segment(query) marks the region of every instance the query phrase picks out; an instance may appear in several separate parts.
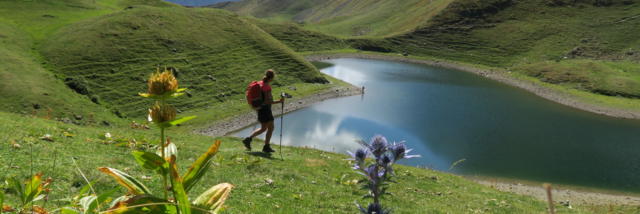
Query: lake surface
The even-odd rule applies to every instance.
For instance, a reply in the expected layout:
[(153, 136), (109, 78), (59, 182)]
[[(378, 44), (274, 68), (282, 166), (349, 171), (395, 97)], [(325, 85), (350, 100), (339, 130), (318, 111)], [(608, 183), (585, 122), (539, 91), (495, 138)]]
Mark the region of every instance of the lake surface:
[[(310, 107), (285, 115), (283, 145), (306, 146), (341, 153), (358, 149), (357, 139), (368, 140), (376, 134), (384, 135), (391, 141), (405, 141), (415, 154), (419, 154), (423, 157), (407, 160), (402, 164), (425, 167), (466, 175), (493, 176), (636, 192), (640, 192), (640, 121), (612, 118), (582, 111), (551, 102), (520, 89), (465, 72), (421, 65), (377, 60), (349, 59), (337, 59), (326, 61), (335, 65), (321, 71), (355, 85), (367, 87), (365, 95), (328, 100)], [(279, 140), (280, 119), (276, 119), (276, 128), (272, 142), (277, 144)], [(251, 126), (234, 134), (245, 138), (255, 126)], [(453, 162), (465, 159), (451, 169)], [(254, 148), (262, 148), (256, 144)]]

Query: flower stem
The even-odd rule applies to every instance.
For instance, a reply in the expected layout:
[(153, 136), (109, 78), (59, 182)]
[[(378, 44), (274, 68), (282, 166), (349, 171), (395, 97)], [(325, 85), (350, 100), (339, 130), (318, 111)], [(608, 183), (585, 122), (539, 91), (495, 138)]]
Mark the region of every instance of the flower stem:
[[(166, 160), (165, 155), (165, 128), (163, 127), (161, 127), (161, 156), (163, 160)], [(168, 199), (168, 190), (167, 177), (166, 173), (163, 173), (163, 184), (164, 199)]]

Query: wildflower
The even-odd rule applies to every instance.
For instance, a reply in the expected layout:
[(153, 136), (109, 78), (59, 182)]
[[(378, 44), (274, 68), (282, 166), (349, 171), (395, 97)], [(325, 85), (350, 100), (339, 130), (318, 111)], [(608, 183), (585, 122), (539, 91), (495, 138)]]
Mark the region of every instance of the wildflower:
[(163, 72), (159, 72), (159, 70), (151, 76), (148, 81), (148, 94), (161, 96), (166, 94), (175, 92), (178, 88), (178, 82), (174, 75), (170, 71), (166, 70)]
[(378, 135), (373, 138), (372, 139), (370, 145), (372, 154), (377, 158), (379, 157), (387, 151), (388, 143), (386, 138), (380, 135)]
[(413, 150), (411, 149), (406, 149), (406, 147), (403, 142), (401, 142), (397, 144), (395, 143), (393, 144), (390, 149), (393, 155), (394, 161), (395, 162), (401, 159), (408, 159), (418, 157), (422, 157), (419, 155), (409, 155), (408, 153)]
[(159, 124), (167, 122), (172, 121), (176, 118), (176, 109), (170, 105), (166, 104), (163, 104), (156, 102), (156, 104), (149, 109), (149, 113), (148, 118), (150, 122), (155, 122), (153, 123)]
[(365, 158), (366, 158), (368, 154), (368, 150), (366, 149), (359, 149), (354, 153), (348, 152), (352, 157), (351, 161), (352, 160), (354, 160), (357, 162), (353, 165), (355, 166), (352, 168), (357, 170), (363, 168), (365, 163)]

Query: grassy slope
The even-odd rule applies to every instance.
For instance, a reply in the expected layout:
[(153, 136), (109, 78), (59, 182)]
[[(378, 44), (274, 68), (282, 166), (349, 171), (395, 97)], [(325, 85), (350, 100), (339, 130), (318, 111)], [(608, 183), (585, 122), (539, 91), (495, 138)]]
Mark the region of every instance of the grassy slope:
[[(366, 202), (360, 198), (365, 192), (356, 185), (345, 182), (360, 177), (351, 170), (346, 156), (303, 148), (284, 148), (285, 161), (262, 156), (258, 153), (245, 153), (238, 139), (222, 138), (223, 143), (220, 151), (214, 160), (215, 165), (193, 192), (191, 198), (209, 186), (222, 182), (232, 182), (236, 187), (227, 203), (229, 213), (254, 213), (258, 211), (266, 213), (352, 213), (356, 211), (353, 201)], [(137, 147), (143, 149), (155, 144), (158, 130), (137, 130), (121, 127), (99, 129), (72, 125), (41, 119), (0, 112), (0, 159), (2, 176), (15, 176), (25, 179), (32, 171), (41, 172), (55, 179), (48, 206), (55, 207), (65, 204), (61, 200), (75, 193), (84, 182), (70, 158), (76, 158), (80, 168), (94, 184), (98, 192), (104, 192), (114, 188), (123, 191), (111, 178), (98, 172), (96, 167), (105, 166), (123, 169), (133, 176), (145, 182), (153, 192), (159, 192), (161, 179), (138, 166), (130, 155), (131, 148), (119, 146), (115, 143), (108, 143), (100, 137), (109, 132), (117, 142), (139, 142)], [(545, 203), (528, 197), (500, 192), (453, 175), (405, 166), (397, 166), (398, 182), (391, 185), (392, 196), (383, 200), (384, 204), (392, 208), (399, 213), (544, 213)], [(213, 142), (211, 138), (171, 131), (167, 133), (179, 147), (178, 162), (181, 166), (181, 171)], [(560, 213), (607, 213), (609, 208), (578, 206), (571, 210), (558, 206)], [(633, 207), (610, 207), (615, 212), (633, 212)], [(52, 134), (54, 143), (38, 139), (44, 134)], [(21, 145), (21, 149), (15, 149), (5, 142), (13, 142)], [(16, 203), (15, 198), (9, 193), (9, 204)], [(31, 149), (33, 153), (33, 168), (30, 167)], [(273, 179), (273, 185), (266, 184), (265, 179)], [(71, 137), (65, 137), (64, 132), (75, 135)], [(142, 176), (152, 176), (152, 179), (143, 179)]]
[[(350, 47), (362, 50), (400, 53), (404, 52), (421, 57), (431, 57), (464, 63), (516, 71), (512, 73), (514, 77), (531, 81), (574, 95), (585, 102), (617, 108), (636, 110), (640, 109), (640, 76), (640, 41), (636, 36), (640, 23), (640, 4), (630, 1), (614, 0), (608, 5), (598, 5), (589, 0), (577, 1), (553, 6), (544, 1), (523, 1), (501, 0), (480, 1), (470, 0), (456, 0), (412, 32), (383, 39), (344, 39), (345, 46), (336, 45), (328, 36), (301, 29), (320, 29), (322, 24), (310, 23), (303, 26), (266, 24), (259, 25), (275, 37), (284, 41), (298, 51), (320, 51), (346, 49)], [(307, 10), (330, 10), (319, 6)], [(291, 38), (296, 38), (294, 42), (289, 42)]]
[(193, 97), (182, 99), (176, 106), (183, 110), (207, 107), (214, 103), (221, 102), (231, 99), (240, 99), (248, 82), (260, 78), (266, 68), (275, 68), (280, 74), (275, 86), (302, 83), (324, 82), (325, 80), (313, 66), (259, 29), (227, 12), (211, 9), (162, 8), (140, 7), (85, 21), (69, 26), (53, 36), (43, 45), (42, 52), (57, 73), (64, 77), (73, 79), (86, 87), (90, 96), (95, 97), (125, 115), (141, 115), (140, 105), (147, 105), (137, 97), (137, 93), (145, 90), (145, 80), (157, 65), (177, 68), (181, 86), (189, 88)]
[(383, 37), (410, 32), (422, 25), (441, 10), (453, 0), (442, 0), (428, 1), (420, 0), (386, 1), (371, 0), (355, 1), (342, 0), (332, 1), (304, 0), (290, 0), (286, 1), (278, 0), (249, 0), (226, 4), (222, 8), (234, 11), (242, 15), (249, 15), (261, 18), (265, 18), (277, 22), (287, 22), (292, 21), (304, 23), (303, 28), (321, 32), (331, 35), (341, 37)]
[(540, 81), (561, 86), (561, 90), (577, 90), (596, 93), (580, 97), (591, 102), (604, 102), (616, 107), (635, 109), (639, 106), (639, 100), (600, 96), (595, 94), (633, 98), (640, 97), (640, 69), (638, 49), (640, 40), (632, 35), (637, 35), (640, 19), (636, 16), (640, 11), (640, 3), (629, 4), (614, 0), (610, 6), (597, 6), (588, 1), (580, 1), (574, 4), (555, 6), (536, 1), (517, 1), (501, 0), (485, 1), (481, 4), (474, 4), (473, 1), (461, 0), (451, 5), (441, 14), (433, 19), (426, 27), (409, 34), (388, 39), (388, 44), (383, 45), (395, 51), (407, 51), (411, 54), (433, 56), (458, 61), (508, 69), (516, 71), (516, 75), (530, 76)]
[[(35, 49), (53, 33), (62, 27), (75, 22), (92, 17), (104, 15), (128, 6), (142, 4), (161, 6), (174, 6), (171, 4), (155, 0), (142, 0), (130, 1), (108, 0), (98, 2), (86, 0), (74, 0), (62, 1), (45, 0), (41, 1), (0, 1), (0, 55), (0, 76), (4, 82), (0, 87), (0, 106), (3, 111), (15, 112), (68, 120), (66, 121), (83, 124), (96, 124), (106, 120), (112, 123), (122, 123), (122, 121), (114, 117), (112, 113), (104, 108), (93, 103), (86, 97), (78, 95), (68, 88), (58, 78), (48, 71), (46, 64), (37, 50)], [(82, 116), (80, 120), (75, 119), (75, 115)]]

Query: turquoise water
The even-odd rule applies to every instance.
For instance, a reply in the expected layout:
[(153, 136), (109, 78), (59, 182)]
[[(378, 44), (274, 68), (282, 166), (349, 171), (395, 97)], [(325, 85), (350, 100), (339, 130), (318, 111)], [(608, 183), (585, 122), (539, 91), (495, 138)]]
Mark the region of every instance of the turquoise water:
[[(326, 61), (335, 65), (321, 71), (358, 86), (366, 86), (366, 95), (328, 100), (298, 111), (285, 115), (283, 144), (310, 147), (341, 153), (358, 148), (354, 140), (361, 139), (367, 140), (375, 134), (382, 134), (392, 141), (405, 141), (421, 158), (406, 160), (403, 164), (426, 167), (466, 175), (492, 176), (629, 191), (640, 193), (640, 121), (611, 118), (578, 110), (548, 101), (525, 91), (469, 73), (421, 65), (377, 60), (349, 59), (337, 59)], [(277, 127), (272, 142), (279, 143), (280, 119), (276, 119)], [(243, 138), (256, 126), (251, 126), (234, 134)], [(451, 170), (452, 162), (463, 160)]]

